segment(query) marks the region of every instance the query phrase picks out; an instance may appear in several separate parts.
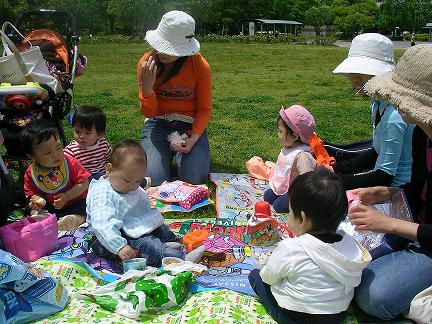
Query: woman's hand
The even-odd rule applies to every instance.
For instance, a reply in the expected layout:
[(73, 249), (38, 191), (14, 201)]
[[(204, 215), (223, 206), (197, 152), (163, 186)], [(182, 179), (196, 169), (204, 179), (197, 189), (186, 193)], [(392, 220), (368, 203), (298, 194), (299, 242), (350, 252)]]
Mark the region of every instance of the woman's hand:
[(145, 97), (149, 97), (152, 93), (153, 87), (155, 83), (157, 72), (157, 67), (156, 62), (153, 57), (154, 56), (149, 56), (148, 60), (143, 62), (141, 72), (141, 82), (142, 92)]
[(394, 219), (383, 214), (374, 208), (367, 206), (363, 205), (360, 203), (353, 206), (349, 209), (349, 217), (352, 225), (354, 225), (357, 231), (369, 231), (381, 233), (390, 233), (392, 228), (392, 222)]
[(361, 202), (365, 205), (369, 205), (381, 202), (390, 200), (393, 194), (400, 189), (381, 186), (375, 186), (377, 187), (361, 188), (351, 190), (351, 192), (359, 196)]
[[(171, 145), (172, 149), (181, 153), (185, 154), (189, 153), (192, 148), (198, 140), (200, 136), (198, 135), (191, 135), (189, 138), (189, 136), (184, 139), (184, 143), (180, 145), (172, 144)], [(184, 135), (183, 133), (182, 138)]]

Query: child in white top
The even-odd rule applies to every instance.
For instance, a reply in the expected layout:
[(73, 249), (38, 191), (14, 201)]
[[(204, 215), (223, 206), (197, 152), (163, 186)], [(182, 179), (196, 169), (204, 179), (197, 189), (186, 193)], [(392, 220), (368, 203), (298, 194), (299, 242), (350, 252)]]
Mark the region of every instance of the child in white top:
[(280, 142), (283, 147), (278, 157), (276, 164), (271, 173), (269, 179), (270, 189), (266, 190), (264, 194), (264, 200), (270, 203), (277, 212), (284, 213), (289, 211), (288, 200), (288, 189), (293, 180), (299, 175), (317, 168), (315, 159), (310, 152), (309, 139), (316, 127), (314, 118), (307, 109), (299, 105), (294, 105), (286, 109), (283, 106), (279, 112), (278, 125), (278, 137)]
[(126, 260), (142, 255), (147, 258), (147, 265), (160, 267), (162, 257), (175, 257), (194, 262), (198, 262), (204, 252), (203, 246), (185, 255), (176, 235), (164, 224), (164, 220), (160, 212), (155, 208), (151, 208), (149, 199), (144, 189), (140, 187), (140, 183), (144, 177), (147, 166), (146, 151), (134, 140), (125, 140), (116, 145), (106, 167), (107, 175), (91, 182), (87, 198), (87, 221), (94, 231), (97, 239), (91, 246), (93, 252), (102, 257), (118, 260)]
[(104, 137), (106, 126), (106, 117), (102, 109), (96, 106), (82, 105), (75, 112), (72, 119), (73, 136), (74, 138), (71, 143), (64, 148), (64, 153), (78, 160), (86, 170), (90, 172), (92, 175), (90, 179), (98, 179), (101, 175), (105, 174), (105, 165), (111, 154), (112, 150), (108, 142)]
[(279, 323), (339, 323), (343, 320), (354, 293), (354, 288), (360, 284), (362, 271), (372, 259), (367, 250), (360, 245), (346, 233), (337, 229), (342, 220), (346, 217), (348, 206), (346, 194), (342, 184), (337, 175), (328, 170), (319, 168), (318, 170), (302, 174), (293, 181), (289, 189), (290, 211), (288, 218), (288, 227), (297, 236), (281, 241), (270, 257), (268, 262), (260, 271), (256, 269), (250, 273), (249, 278), (251, 285), (272, 317)]

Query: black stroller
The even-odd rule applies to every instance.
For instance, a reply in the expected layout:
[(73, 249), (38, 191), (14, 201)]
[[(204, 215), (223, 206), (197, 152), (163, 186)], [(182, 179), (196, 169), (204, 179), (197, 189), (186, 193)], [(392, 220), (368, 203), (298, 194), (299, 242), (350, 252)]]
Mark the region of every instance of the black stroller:
[[(0, 83), (0, 131), (4, 137), (4, 145), (7, 151), (4, 160), (8, 168), (19, 168), (13, 175), (15, 184), (12, 190), (12, 203), (21, 203), (25, 201), (22, 186), (22, 177), (28, 164), (28, 159), (22, 151), (19, 141), (19, 134), (25, 125), (33, 119), (48, 119), (53, 121), (60, 134), (61, 141), (66, 145), (66, 139), (63, 127), (63, 119), (70, 113), (73, 102), (73, 90), (74, 80), (76, 76), (83, 73), (87, 62), (85, 57), (78, 54), (78, 47), (79, 37), (76, 30), (75, 16), (67, 11), (40, 9), (25, 11), (17, 17), (14, 28), (8, 28), (7, 36), (15, 45), (20, 52), (27, 50), (30, 42), (32, 46), (39, 46), (48, 69), (49, 74), (55, 78), (61, 86), (54, 90), (49, 85), (30, 82), (18, 85), (7, 83)], [(10, 178), (3, 170), (0, 174), (3, 178)]]

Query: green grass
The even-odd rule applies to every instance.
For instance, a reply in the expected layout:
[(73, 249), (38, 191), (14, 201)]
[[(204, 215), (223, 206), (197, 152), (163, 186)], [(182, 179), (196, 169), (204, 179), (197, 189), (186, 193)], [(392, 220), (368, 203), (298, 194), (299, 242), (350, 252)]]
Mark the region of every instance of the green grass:
[[(276, 122), (278, 111), (282, 105), (288, 106), (298, 102), (309, 109), (316, 119), (318, 136), (331, 142), (344, 143), (371, 138), (371, 126), (369, 104), (369, 99), (356, 96), (351, 89), (348, 79), (343, 76), (332, 74), (332, 70), (347, 56), (348, 49), (336, 47), (323, 47), (277, 44), (223, 44), (203, 43), (201, 52), (211, 65), (213, 76), (213, 116), (208, 127), (211, 152), (211, 172), (223, 172), (246, 173), (244, 162), (254, 155), (275, 161), (280, 150), (276, 132)], [(82, 45), (79, 51), (89, 57), (89, 65), (85, 74), (75, 80), (75, 103), (100, 105), (108, 116), (107, 137), (112, 145), (125, 138), (139, 139), (143, 123), (137, 95), (136, 69), (138, 60), (148, 48), (143, 44), (119, 45)], [(70, 128), (66, 127), (69, 139), (71, 135)]]

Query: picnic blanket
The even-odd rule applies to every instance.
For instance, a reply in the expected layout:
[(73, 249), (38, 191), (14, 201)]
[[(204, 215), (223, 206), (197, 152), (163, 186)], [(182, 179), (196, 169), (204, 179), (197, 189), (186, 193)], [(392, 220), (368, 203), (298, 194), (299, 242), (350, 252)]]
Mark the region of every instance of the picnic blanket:
[(254, 261), (251, 257), (251, 248), (248, 244), (249, 238), (246, 232), (246, 222), (233, 219), (193, 219), (189, 220), (165, 220), (172, 231), (183, 235), (194, 230), (201, 229), (206, 229), (210, 232), (210, 236), (206, 244), (206, 251), (201, 261), (209, 268), (209, 272), (196, 278), (195, 285), (196, 291), (204, 291), (210, 289), (227, 288), (236, 291), (251, 295), (255, 295), (248, 281), (248, 275), (255, 267)]
[[(216, 210), (219, 218), (224, 218), (233, 219), (237, 221), (245, 221), (247, 217), (251, 216), (254, 210), (254, 206), (257, 201), (263, 200), (263, 193), (268, 187), (268, 181), (255, 179), (245, 174), (211, 173), (211, 180), (217, 185), (216, 194)], [(404, 193), (401, 189), (399, 192), (393, 195), (391, 201), (373, 205), (374, 208), (388, 216), (412, 222), (413, 220), (409, 206)], [(371, 250), (382, 244), (385, 235), (381, 233), (363, 232), (357, 232), (348, 217), (341, 223), (340, 228), (349, 234), (358, 242), (363, 245), (366, 249)], [(272, 211), (279, 220), (285, 221), (283, 216)]]
[(71, 294), (72, 298), (66, 309), (58, 313), (35, 323), (56, 324), (68, 322), (93, 323), (158, 323), (162, 324), (195, 323), (254, 323), (271, 324), (275, 323), (267, 313), (264, 308), (255, 298), (229, 290), (216, 290), (199, 293), (192, 295), (179, 305), (167, 311), (149, 310), (136, 321), (109, 311), (90, 301), (75, 298), (74, 295), (84, 288), (88, 291), (99, 287), (107, 282), (101, 277), (78, 263), (43, 259), (34, 263), (39, 267), (44, 269), (61, 281)]
[(264, 191), (268, 188), (268, 182), (264, 180), (255, 179), (245, 174), (214, 173), (210, 173), (210, 179), (216, 184), (216, 206), (217, 216), (220, 218), (226, 218), (238, 220), (247, 220), (247, 218), (253, 214), (254, 205), (258, 201), (263, 200)]

